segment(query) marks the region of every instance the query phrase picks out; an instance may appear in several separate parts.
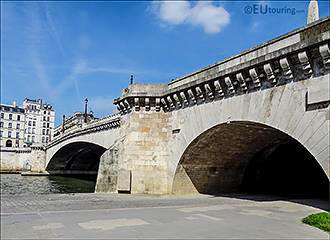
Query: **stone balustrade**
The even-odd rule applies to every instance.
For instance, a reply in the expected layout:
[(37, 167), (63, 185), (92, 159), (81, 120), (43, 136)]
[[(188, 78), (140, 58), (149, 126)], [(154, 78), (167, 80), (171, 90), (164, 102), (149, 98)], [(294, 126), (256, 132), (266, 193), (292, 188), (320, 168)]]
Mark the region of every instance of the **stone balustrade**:
[(54, 138), (53, 141), (46, 146), (47, 149), (57, 144), (66, 140), (74, 137), (92, 133), (100, 131), (102, 131), (114, 128), (120, 127), (120, 114), (113, 114), (115, 115), (110, 115), (100, 119), (95, 120), (83, 125), (82, 127), (78, 127), (73, 128), (69, 131), (61, 134)]
[(329, 33), (330, 25), (329, 17), (287, 34), (228, 59), (186, 76), (172, 81), (167, 85), (162, 84), (142, 85), (134, 84), (125, 89), (122, 96), (113, 101), (122, 115), (131, 111), (149, 110), (159, 111), (162, 109), (165, 111), (172, 111), (198, 104), (214, 101), (238, 95), (247, 94), (257, 91), (282, 85), (295, 81), (299, 81), (328, 74), (330, 69)]

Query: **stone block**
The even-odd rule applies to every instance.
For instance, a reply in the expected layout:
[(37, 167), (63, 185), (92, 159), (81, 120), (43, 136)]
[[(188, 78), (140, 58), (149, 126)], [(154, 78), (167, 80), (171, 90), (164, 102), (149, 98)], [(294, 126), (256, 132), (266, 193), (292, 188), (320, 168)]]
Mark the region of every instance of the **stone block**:
[(314, 79), (315, 84), (314, 84), (309, 87), (308, 86), (308, 91), (307, 104), (314, 104), (322, 102), (330, 101), (330, 95), (329, 86), (330, 82), (329, 75), (325, 75), (327, 76), (321, 76), (317, 78)]
[(131, 190), (131, 171), (124, 169), (120, 169), (118, 173), (118, 192), (130, 192)]

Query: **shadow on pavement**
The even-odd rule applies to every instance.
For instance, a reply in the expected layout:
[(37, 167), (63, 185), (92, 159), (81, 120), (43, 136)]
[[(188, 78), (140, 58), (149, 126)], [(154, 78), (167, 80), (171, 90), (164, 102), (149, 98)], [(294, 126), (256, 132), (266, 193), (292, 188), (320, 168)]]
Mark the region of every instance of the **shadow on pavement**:
[(293, 198), (281, 196), (273, 195), (252, 194), (240, 193), (223, 193), (219, 194), (210, 195), (213, 197), (222, 197), (239, 199), (256, 201), (257, 202), (268, 202), (281, 201), (285, 201), (295, 203), (312, 207), (317, 208), (324, 211), (330, 211), (330, 203), (329, 199), (303, 198)]

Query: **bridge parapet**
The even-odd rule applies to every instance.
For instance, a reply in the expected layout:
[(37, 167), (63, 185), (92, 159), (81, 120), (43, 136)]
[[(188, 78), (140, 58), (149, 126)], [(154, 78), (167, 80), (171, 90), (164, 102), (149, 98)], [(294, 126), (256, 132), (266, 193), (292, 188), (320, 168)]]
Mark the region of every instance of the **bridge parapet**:
[(48, 149), (58, 144), (59, 143), (71, 138), (83, 135), (92, 133), (120, 127), (120, 114), (113, 114), (115, 115), (110, 115), (103, 118), (92, 121), (81, 126), (76, 126), (71, 128), (70, 131), (62, 133), (55, 138), (45, 147)]
[(133, 110), (139, 111), (142, 106), (147, 111), (153, 108), (157, 111), (172, 111), (198, 104), (245, 94), (286, 84), (295, 81), (300, 81), (315, 77), (326, 75), (330, 73), (330, 52), (329, 47), (330, 31), (330, 16), (320, 20), (251, 49), (240, 54), (196, 72), (178, 79), (171, 81), (167, 86), (161, 85), (132, 85), (125, 89), (122, 96), (114, 100), (114, 103), (122, 114), (127, 113)]

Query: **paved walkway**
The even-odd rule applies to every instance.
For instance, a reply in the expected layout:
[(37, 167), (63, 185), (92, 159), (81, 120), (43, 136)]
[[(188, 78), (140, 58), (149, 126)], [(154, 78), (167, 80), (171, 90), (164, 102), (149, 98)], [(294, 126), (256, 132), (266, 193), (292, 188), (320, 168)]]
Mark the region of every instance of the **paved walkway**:
[(195, 195), (182, 197), (166, 196), (123, 195), (101, 194), (55, 194), (53, 195), (23, 196), (2, 196), (1, 203), (1, 239), (20, 238), (38, 239), (53, 238), (75, 238), (79, 239), (112, 238), (173, 238), (190, 239), (194, 238), (239, 239), (329, 239), (329, 234), (300, 222), (303, 217), (312, 213), (319, 212), (326, 209), (328, 203), (324, 201), (308, 201), (284, 200), (254, 196), (240, 195), (224, 197), (217, 197), (205, 195)]

